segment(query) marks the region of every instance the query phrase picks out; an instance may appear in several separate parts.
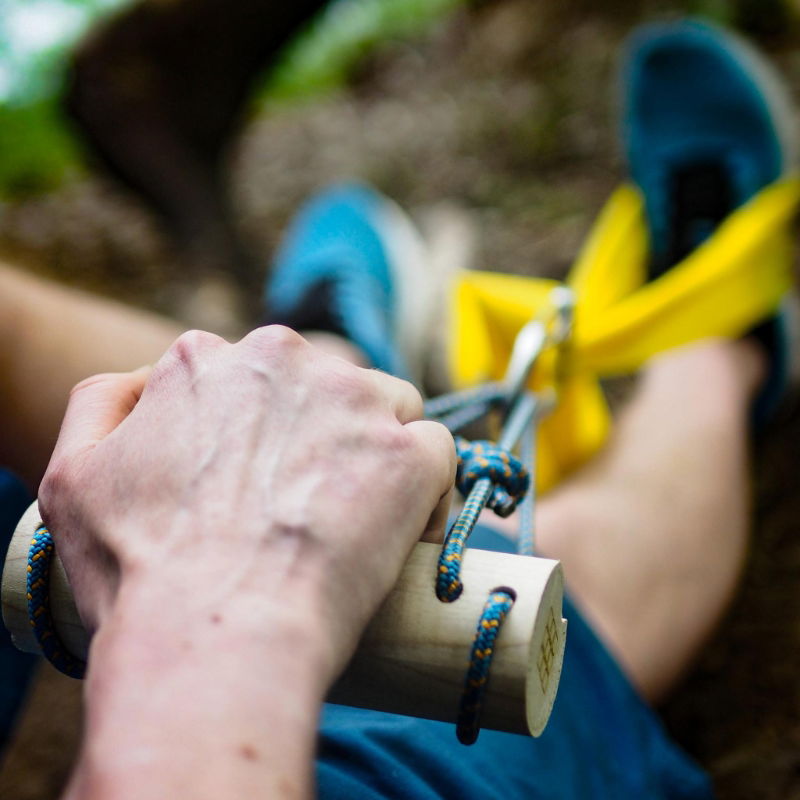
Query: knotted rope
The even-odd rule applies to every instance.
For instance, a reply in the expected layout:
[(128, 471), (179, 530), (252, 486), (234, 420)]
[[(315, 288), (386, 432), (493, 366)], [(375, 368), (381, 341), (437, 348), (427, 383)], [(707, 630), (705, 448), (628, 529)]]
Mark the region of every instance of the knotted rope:
[(476, 441), (471, 443), (461, 437), (455, 437), (458, 459), (456, 485), (460, 492), (467, 498), (463, 510), (447, 534), (439, 561), (436, 585), (437, 598), (443, 602), (454, 602), (464, 590), (459, 576), (467, 539), (472, 531), (483, 508), (488, 507), (504, 518), (512, 513), (529, 488), (530, 480), (528, 472), (520, 461), (504, 449), (489, 441)]
[[(459, 436), (454, 437), (458, 460), (456, 486), (465, 498), (464, 507), (447, 534), (437, 566), (436, 595), (441, 602), (456, 602), (463, 590), (460, 573), (467, 540), (484, 508), (488, 507), (501, 516), (509, 516), (520, 503), (523, 509), (518, 547), (520, 552), (533, 554), (533, 491), (534, 426), (537, 417), (548, 410), (550, 405), (524, 389), (524, 378), (547, 340), (543, 334), (539, 340), (529, 330), (526, 335), (527, 344), (509, 381), (437, 398), (426, 404), (426, 415), (438, 417), (453, 433), (497, 407), (504, 410), (505, 421), (499, 443), (482, 440), (470, 442)], [(461, 744), (472, 744), (478, 738), (483, 701), (487, 690), (496, 641), (504, 621), (510, 612), (516, 599), (515, 591), (506, 587), (497, 587), (489, 595), (477, 625), (457, 716), (456, 733)], [(523, 460), (517, 458), (509, 451), (521, 439)]]
[(521, 462), (506, 450), (487, 440), (477, 440), (470, 442), (459, 435), (455, 440), (458, 457), (456, 485), (461, 494), (467, 497), (477, 481), (486, 478), (491, 480), (493, 488), (485, 505), (502, 517), (508, 517), (516, 508), (517, 504), (524, 496), (529, 484), (528, 472)]
[(84, 675), (86, 664), (71, 654), (56, 632), (50, 611), (50, 574), (54, 545), (52, 537), (47, 528), (42, 525), (35, 532), (29, 548), (26, 584), (29, 620), (38, 644), (45, 658), (57, 669), (70, 677), (81, 679)]

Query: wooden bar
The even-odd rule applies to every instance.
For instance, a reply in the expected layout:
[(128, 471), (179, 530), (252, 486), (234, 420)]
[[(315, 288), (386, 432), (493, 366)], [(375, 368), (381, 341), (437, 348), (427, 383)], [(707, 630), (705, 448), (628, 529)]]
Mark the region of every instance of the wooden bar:
[[(538, 736), (543, 730), (551, 711), (559, 680), (565, 644), (566, 622), (562, 617), (563, 577), (559, 561), (467, 549), (462, 566), (463, 593), (455, 603), (442, 603), (435, 597), (434, 584), (440, 545), (418, 543), (393, 590), (368, 627), (353, 659), (330, 693), (329, 700), (343, 704), (451, 722), (455, 721), (471, 648), (482, 609), (490, 592), (500, 587), (512, 588), (517, 597), (497, 640), (481, 722), (482, 727)], [(2, 580), (2, 617), (17, 647), (28, 652), (40, 652), (28, 620), (26, 592), (27, 556), (32, 534), (42, 522), (35, 502), (19, 522), (7, 555)], [(51, 574), (51, 610), (57, 631), (70, 651), (79, 658), (86, 657), (89, 641), (74, 604), (67, 577), (56, 555)]]

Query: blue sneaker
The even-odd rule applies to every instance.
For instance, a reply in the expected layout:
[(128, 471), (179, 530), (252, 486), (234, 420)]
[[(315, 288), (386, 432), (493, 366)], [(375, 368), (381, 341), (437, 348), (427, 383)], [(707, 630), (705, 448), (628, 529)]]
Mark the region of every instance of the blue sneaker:
[[(689, 20), (676, 23), (643, 26), (631, 38), (622, 68), (623, 112), (623, 139), (631, 176), (643, 192), (651, 241), (650, 276), (653, 280), (684, 259), (709, 236), (729, 213), (790, 170), (795, 161), (797, 139), (790, 99), (777, 73), (759, 54), (737, 36), (701, 21)], [(771, 361), (769, 376), (754, 409), (754, 418), (761, 421), (773, 411), (788, 381), (789, 341), (787, 316), (781, 313), (752, 332), (763, 344)]]
[(277, 253), (265, 292), (266, 322), (283, 324), (300, 331), (323, 330), (343, 336), (360, 348), (374, 367), (401, 377), (419, 379), (435, 296), (431, 289), (432, 270), (429, 250), (407, 216), (395, 204), (362, 184), (343, 184), (330, 187), (313, 198), (295, 217)]
[(623, 138), (631, 175), (644, 193), (656, 273), (665, 271), (708, 237), (727, 214), (788, 171), (795, 158), (796, 134), (790, 100), (780, 80), (770, 65), (740, 38), (698, 20), (642, 27), (630, 40), (622, 74), (624, 97)]

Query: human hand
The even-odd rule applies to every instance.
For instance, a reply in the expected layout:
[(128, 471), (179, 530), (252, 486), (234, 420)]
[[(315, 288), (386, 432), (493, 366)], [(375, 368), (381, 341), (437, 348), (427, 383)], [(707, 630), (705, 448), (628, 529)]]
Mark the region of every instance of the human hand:
[(423, 532), (432, 537), (444, 527), (455, 468), (455, 452), (450, 434), (437, 423), (421, 421), (422, 399), (409, 383), (326, 356), (286, 328), (257, 329), (235, 345), (199, 331), (182, 335), (152, 370), (90, 378), (74, 389), (58, 443), (39, 493), (41, 514), (53, 533), (86, 626), (98, 630), (114, 612), (119, 596), (148, 597), (165, 626), (174, 607), (188, 631), (231, 611), (257, 630), (278, 608), (302, 625), (309, 623), (324, 650), (325, 681), (331, 682), (352, 653), (361, 630), (395, 581), (412, 546)]

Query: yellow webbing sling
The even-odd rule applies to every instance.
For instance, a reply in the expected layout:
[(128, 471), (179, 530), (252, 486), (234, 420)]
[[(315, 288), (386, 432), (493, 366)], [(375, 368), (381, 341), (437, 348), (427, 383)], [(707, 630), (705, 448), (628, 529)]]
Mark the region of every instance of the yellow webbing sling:
[[(610, 416), (597, 379), (634, 372), (656, 353), (708, 337), (737, 337), (774, 312), (792, 284), (791, 220), (800, 196), (800, 178), (787, 178), (770, 185), (725, 219), (713, 235), (681, 262), (653, 282), (646, 282), (649, 247), (643, 197), (633, 185), (623, 185), (609, 198), (566, 282), (577, 295), (573, 333), (567, 349), (558, 358), (551, 352), (538, 361), (530, 382), (532, 388), (556, 385), (559, 399), (556, 410), (540, 423), (537, 447), (537, 483), (545, 491), (593, 455), (603, 445), (610, 428)], [(503, 378), (515, 335), (546, 303), (549, 291), (558, 284), (548, 280), (474, 271), (459, 273), (452, 296), (449, 362), (455, 389)]]

